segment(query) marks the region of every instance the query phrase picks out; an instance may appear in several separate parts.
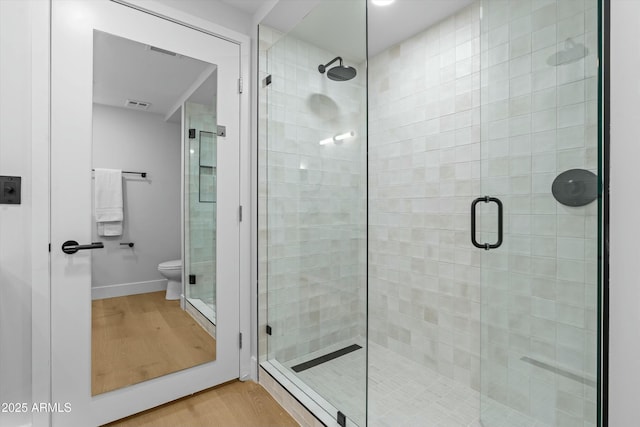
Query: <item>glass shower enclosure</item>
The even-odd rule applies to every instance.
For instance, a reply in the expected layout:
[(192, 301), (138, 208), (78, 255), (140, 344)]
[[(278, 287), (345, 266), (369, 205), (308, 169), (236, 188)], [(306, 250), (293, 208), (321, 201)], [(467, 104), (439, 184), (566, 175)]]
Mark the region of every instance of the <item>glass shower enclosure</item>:
[[(304, 22), (288, 34), (261, 27), (262, 37), (268, 37), (272, 42), (261, 63), (265, 79), (269, 75), (261, 105), (265, 114), (262, 122), (268, 131), (260, 152), (264, 209), (261, 213), (261, 276), (267, 285), (266, 305), (268, 340), (266, 347), (269, 370), (290, 379), (307, 392), (308, 397), (327, 410), (330, 418), (338, 413), (360, 426), (365, 421), (366, 351), (366, 73), (365, 3), (350, 0), (341, 2), (323, 2), (307, 16)], [(334, 16), (336, 35), (357, 40), (349, 50), (318, 47), (308, 36), (307, 22), (320, 24), (326, 16)]]
[(217, 99), (215, 95), (216, 75), (215, 70), (189, 100), (184, 104), (185, 164), (185, 187), (184, 191), (185, 203), (185, 246), (184, 253), (185, 279), (185, 294), (187, 307), (196, 317), (206, 329), (215, 334), (216, 314), (216, 231), (217, 181), (216, 177), (217, 163), (217, 116), (216, 111)]
[[(600, 370), (601, 303), (602, 281), (600, 276), (602, 189), (601, 2), (597, 0), (484, 0), (447, 2), (429, 1), (391, 3), (384, 15), (372, 1), (320, 1), (295, 27), (282, 30), (260, 25), (258, 174), (260, 366), (289, 390), (326, 425), (540, 427), (601, 425)], [(406, 37), (381, 46), (367, 42), (387, 27), (413, 22), (423, 15), (425, 24)]]

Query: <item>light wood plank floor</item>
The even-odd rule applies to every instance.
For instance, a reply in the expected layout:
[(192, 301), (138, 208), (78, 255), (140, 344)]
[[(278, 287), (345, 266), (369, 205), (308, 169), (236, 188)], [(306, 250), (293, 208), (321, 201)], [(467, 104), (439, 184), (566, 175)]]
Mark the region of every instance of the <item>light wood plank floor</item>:
[(298, 426), (297, 422), (276, 402), (263, 387), (253, 382), (234, 381), (219, 386), (112, 423), (105, 426), (112, 427), (291, 427)]
[(215, 360), (216, 354), (216, 342), (191, 316), (180, 308), (179, 301), (166, 301), (164, 292), (151, 293), (96, 300), (92, 304), (92, 394), (96, 395), (201, 364)]

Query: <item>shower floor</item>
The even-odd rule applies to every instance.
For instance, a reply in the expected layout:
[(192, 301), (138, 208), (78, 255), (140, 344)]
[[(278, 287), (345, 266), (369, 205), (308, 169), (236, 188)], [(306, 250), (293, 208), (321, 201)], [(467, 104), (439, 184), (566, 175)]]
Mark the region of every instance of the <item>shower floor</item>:
[[(369, 344), (368, 425), (374, 427), (414, 426), (419, 427), (479, 427), (480, 393), (474, 390), (376, 344)], [(339, 409), (357, 424), (363, 426), (365, 414), (362, 381), (362, 367), (365, 362), (365, 348), (345, 355), (300, 372), (296, 376), (322, 396), (329, 396), (333, 402), (340, 402)], [(484, 427), (549, 427), (498, 402), (488, 403), (485, 398), (484, 415)], [(287, 363), (287, 368), (295, 365), (297, 363)]]

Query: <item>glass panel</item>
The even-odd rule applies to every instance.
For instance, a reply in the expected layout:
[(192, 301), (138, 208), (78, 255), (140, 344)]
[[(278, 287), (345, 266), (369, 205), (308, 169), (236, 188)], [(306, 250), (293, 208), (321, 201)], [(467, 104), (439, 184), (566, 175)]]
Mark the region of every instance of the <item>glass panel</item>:
[[(480, 252), (470, 244), (469, 204), (474, 194), (479, 193), (480, 155), (480, 2), (423, 0), (419, 2), (396, 2), (384, 8), (370, 7), (370, 50), (377, 42), (378, 50), (370, 51), (369, 64), (369, 350), (368, 420), (370, 426), (476, 426), (479, 410), (479, 388)], [(399, 22), (417, 22), (425, 25), (395, 43), (381, 43), (388, 28)]]
[[(188, 284), (186, 288), (187, 303), (191, 305), (207, 319), (207, 327), (215, 335), (216, 313), (216, 208), (217, 184), (216, 173), (217, 169), (216, 98), (214, 92), (209, 99), (197, 100), (193, 97), (185, 103), (185, 113), (186, 131), (189, 137), (188, 150), (185, 154), (186, 163), (185, 168), (187, 188), (185, 205), (188, 205), (188, 223), (187, 232), (188, 238), (185, 245)], [(214, 80), (212, 84), (215, 88), (215, 72), (210, 78)]]
[[(215, 331), (206, 326), (207, 322), (189, 305), (181, 306), (183, 266), (181, 259), (181, 185), (182, 115), (181, 98), (207, 70), (215, 69), (211, 64), (99, 31), (94, 31), (93, 137), (92, 144), (94, 212), (93, 242), (102, 242), (105, 248), (92, 251), (92, 395), (100, 394), (215, 360)], [(214, 280), (215, 270), (209, 250), (207, 269), (199, 275), (201, 294), (215, 295)], [(202, 216), (203, 224), (199, 232), (216, 241), (211, 231), (214, 204), (208, 203), (208, 216)], [(215, 84), (197, 88), (192, 96), (211, 99), (215, 110), (215, 98), (210, 98)], [(209, 170), (215, 167), (215, 138), (209, 137), (207, 143)], [(208, 173), (206, 196), (215, 198), (215, 175)], [(187, 204), (185, 216), (196, 211)], [(183, 184), (192, 185), (188, 174)]]
[[(504, 243), (499, 249), (482, 252), (482, 302), (481, 419), (485, 427), (509, 425), (528, 426), (597, 426), (598, 246), (598, 178), (585, 172), (598, 173), (598, 4), (596, 0), (576, 1), (482, 0), (481, 63), (482, 181), (480, 194), (499, 198), (504, 203)], [(483, 242), (496, 241), (497, 215), (495, 204), (480, 203), (478, 238)]]
[[(291, 380), (309, 397), (321, 405), (331, 418), (336, 419), (339, 411), (345, 415), (349, 424), (365, 425), (366, 351), (366, 82), (365, 2), (360, 0), (324, 1), (311, 11), (300, 24), (286, 35), (261, 25), (261, 39), (269, 44), (265, 57), (271, 82), (260, 94), (265, 103), (267, 137), (261, 140), (261, 161), (266, 165), (261, 186), (263, 228), (259, 231), (267, 244), (263, 267), (266, 273), (269, 327), (267, 364)], [(327, 64), (339, 56), (322, 74), (318, 66)], [(331, 28), (332, 37), (326, 37), (327, 28)]]

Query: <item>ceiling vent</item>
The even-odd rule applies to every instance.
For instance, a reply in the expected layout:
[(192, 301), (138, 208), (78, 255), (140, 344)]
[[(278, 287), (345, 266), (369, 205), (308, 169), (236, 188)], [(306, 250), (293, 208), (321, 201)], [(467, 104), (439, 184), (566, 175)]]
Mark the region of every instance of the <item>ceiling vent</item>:
[(172, 56), (177, 58), (181, 58), (183, 56), (174, 52), (159, 48), (154, 46), (148, 45), (147, 44), (147, 49), (151, 51), (166, 55)]
[(147, 109), (151, 106), (151, 102), (133, 100), (127, 99), (125, 103), (125, 107), (132, 108), (142, 110), (149, 110)]

